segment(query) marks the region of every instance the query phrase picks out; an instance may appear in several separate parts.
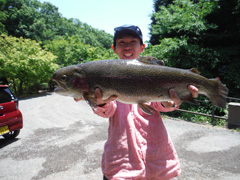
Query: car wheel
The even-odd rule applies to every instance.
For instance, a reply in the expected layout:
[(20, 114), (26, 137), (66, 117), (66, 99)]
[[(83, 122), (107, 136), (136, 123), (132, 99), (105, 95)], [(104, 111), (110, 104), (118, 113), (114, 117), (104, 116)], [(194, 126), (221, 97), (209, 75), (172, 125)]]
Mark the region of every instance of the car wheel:
[(5, 134), (2, 136), (6, 139), (13, 139), (19, 135), (20, 131), (21, 130), (17, 130), (13, 131), (8, 133), (9, 134)]

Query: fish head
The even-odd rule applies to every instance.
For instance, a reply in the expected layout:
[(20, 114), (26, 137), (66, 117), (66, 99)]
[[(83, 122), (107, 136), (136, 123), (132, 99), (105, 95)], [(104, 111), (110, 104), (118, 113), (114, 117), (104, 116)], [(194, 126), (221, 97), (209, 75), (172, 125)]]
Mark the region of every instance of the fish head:
[(58, 86), (54, 91), (58, 94), (65, 96), (70, 96), (75, 98), (78, 99), (82, 97), (84, 92), (87, 92), (89, 89), (85, 74), (82, 68), (76, 65), (74, 65), (72, 66), (64, 67), (56, 71), (52, 76), (51, 80), (56, 82), (58, 85)]

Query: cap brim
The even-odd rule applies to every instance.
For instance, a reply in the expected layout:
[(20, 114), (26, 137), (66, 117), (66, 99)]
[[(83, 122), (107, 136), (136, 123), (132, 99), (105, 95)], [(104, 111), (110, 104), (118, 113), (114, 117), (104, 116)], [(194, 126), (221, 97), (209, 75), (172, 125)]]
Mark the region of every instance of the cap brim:
[(114, 43), (118, 37), (129, 32), (135, 34), (140, 40), (141, 42), (142, 40), (138, 33), (137, 33), (133, 30), (129, 29), (125, 29), (121, 31), (116, 33), (114, 37)]

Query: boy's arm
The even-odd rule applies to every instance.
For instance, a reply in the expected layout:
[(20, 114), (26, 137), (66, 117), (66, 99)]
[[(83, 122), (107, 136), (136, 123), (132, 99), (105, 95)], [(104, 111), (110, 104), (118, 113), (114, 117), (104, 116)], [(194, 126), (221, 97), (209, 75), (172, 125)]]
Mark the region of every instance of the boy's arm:
[(93, 112), (98, 115), (104, 118), (109, 118), (114, 115), (115, 112), (117, 108), (117, 105), (115, 100), (112, 101), (100, 106), (97, 106), (97, 108), (93, 108)]

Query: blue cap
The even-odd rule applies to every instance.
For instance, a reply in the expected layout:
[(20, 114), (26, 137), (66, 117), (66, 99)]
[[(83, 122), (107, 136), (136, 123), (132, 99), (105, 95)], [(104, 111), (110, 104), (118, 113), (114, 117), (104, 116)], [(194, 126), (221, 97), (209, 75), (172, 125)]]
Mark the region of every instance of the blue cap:
[(123, 33), (127, 32), (131, 32), (135, 34), (139, 37), (141, 44), (143, 43), (142, 37), (142, 33), (139, 27), (138, 26), (130, 25), (125, 25), (118, 27), (114, 28), (114, 44), (116, 44), (116, 42), (117, 36)]

